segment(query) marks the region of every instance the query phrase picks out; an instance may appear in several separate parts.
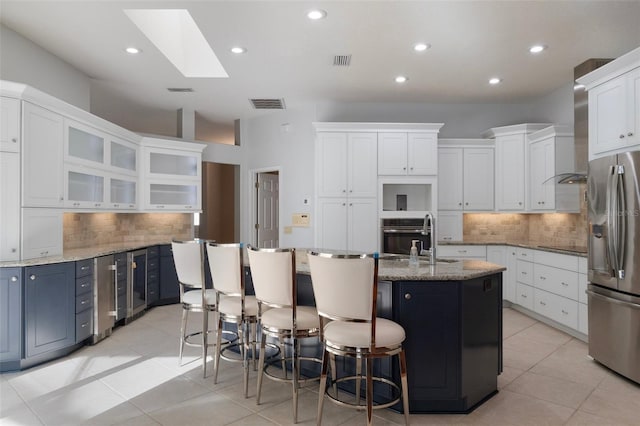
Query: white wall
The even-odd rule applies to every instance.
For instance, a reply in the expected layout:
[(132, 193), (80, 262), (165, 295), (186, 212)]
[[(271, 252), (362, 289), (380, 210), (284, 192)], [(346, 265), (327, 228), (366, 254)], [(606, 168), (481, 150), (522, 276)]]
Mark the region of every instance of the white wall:
[(574, 83), (572, 81), (547, 94), (542, 96), (535, 100), (532, 105), (533, 113), (540, 118), (541, 122), (548, 122), (560, 124), (566, 124), (573, 128), (574, 120), (574, 94), (573, 89)]
[(0, 79), (26, 84), (58, 98), (87, 111), (90, 111), (90, 80), (88, 76), (75, 68), (9, 28), (0, 24)]

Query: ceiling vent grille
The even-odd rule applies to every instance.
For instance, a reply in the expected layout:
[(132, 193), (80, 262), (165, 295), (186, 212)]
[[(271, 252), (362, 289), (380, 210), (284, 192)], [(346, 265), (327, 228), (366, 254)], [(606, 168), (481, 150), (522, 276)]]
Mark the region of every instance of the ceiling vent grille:
[(336, 66), (350, 66), (351, 58), (352, 55), (348, 54), (350, 55), (336, 55), (334, 56), (333, 65)]
[(284, 99), (275, 99), (257, 98), (255, 99), (250, 99), (251, 103), (255, 109), (280, 109), (285, 110), (285, 104)]
[(195, 91), (191, 88), (185, 88), (171, 87), (166, 89), (170, 92), (184, 93), (193, 92)]

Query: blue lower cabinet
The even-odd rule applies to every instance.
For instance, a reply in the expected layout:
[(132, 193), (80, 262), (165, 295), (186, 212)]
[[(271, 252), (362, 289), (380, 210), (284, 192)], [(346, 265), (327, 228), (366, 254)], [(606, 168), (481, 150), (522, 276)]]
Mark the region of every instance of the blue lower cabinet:
[(24, 302), (25, 324), (24, 336), (25, 356), (27, 358), (70, 346), (75, 345), (75, 306), (76, 302), (75, 291), (75, 262), (64, 263), (26, 267), (24, 279)]
[(76, 342), (78, 343), (83, 341), (91, 336), (93, 331), (93, 309), (89, 309), (77, 314), (76, 315)]
[(180, 296), (178, 279), (172, 252), (171, 245), (162, 245), (160, 248), (160, 278), (159, 299), (162, 304), (178, 303)]
[(22, 356), (22, 268), (0, 268), (0, 364), (3, 365), (7, 364), (9, 369), (18, 368), (9, 364), (14, 363), (18, 363)]
[(160, 295), (160, 270), (159, 265), (160, 261), (159, 250), (159, 246), (155, 246), (147, 248), (147, 258), (146, 293), (146, 302), (147, 306), (153, 306), (158, 302)]

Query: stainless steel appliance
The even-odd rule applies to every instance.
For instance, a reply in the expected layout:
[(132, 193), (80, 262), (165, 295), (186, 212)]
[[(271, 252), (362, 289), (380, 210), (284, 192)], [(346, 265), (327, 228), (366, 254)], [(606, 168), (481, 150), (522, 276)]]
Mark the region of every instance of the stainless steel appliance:
[(127, 279), (127, 316), (125, 322), (127, 322), (134, 319), (145, 310), (147, 305), (146, 300), (147, 289), (146, 288), (146, 263), (147, 251), (144, 249), (134, 251), (127, 253), (128, 274)]
[(589, 271), (588, 301), (589, 319), (589, 353), (593, 358), (615, 371), (640, 384), (640, 187), (640, 151), (623, 153), (590, 161), (589, 166), (587, 186), (589, 225), (588, 247), (589, 251), (588, 263)]
[[(412, 243), (412, 240), (419, 240), (418, 249), (421, 254), (424, 250), (430, 247), (430, 235), (424, 235), (424, 218), (393, 218), (391, 219), (382, 219), (381, 251), (384, 253), (403, 254), (409, 254)], [(430, 224), (426, 228), (430, 230)]]
[(116, 268), (115, 259), (113, 255), (94, 258), (94, 325), (92, 342), (95, 343), (110, 335), (114, 326), (117, 309), (116, 287), (117, 283)]

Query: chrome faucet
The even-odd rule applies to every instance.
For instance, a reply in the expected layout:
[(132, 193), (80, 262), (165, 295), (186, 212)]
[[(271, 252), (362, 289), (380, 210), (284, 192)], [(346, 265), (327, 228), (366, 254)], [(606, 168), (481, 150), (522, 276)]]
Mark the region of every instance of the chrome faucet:
[(422, 235), (430, 235), (429, 242), (429, 249), (427, 250), (422, 249), (420, 254), (426, 254), (423, 252), (427, 252), (429, 256), (429, 265), (436, 265), (436, 230), (435, 217), (431, 212), (427, 212), (424, 219), (423, 226)]

